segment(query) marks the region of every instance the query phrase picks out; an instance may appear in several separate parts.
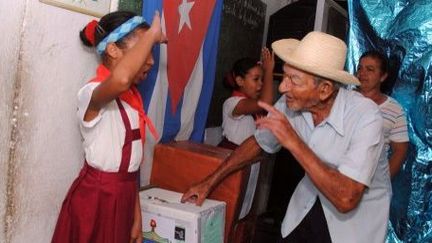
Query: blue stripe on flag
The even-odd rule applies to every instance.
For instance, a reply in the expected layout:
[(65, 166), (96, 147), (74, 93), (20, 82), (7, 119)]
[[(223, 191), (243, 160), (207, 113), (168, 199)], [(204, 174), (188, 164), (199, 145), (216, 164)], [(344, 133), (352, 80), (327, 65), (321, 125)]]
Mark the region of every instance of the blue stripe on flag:
[(195, 116), (197, 119), (194, 120), (194, 128), (192, 133), (190, 139), (197, 142), (202, 142), (204, 137), (204, 132), (213, 91), (216, 67), (216, 60), (218, 48), (218, 44), (220, 28), (220, 24), (222, 9), (222, 5), (223, 1), (216, 1), (214, 8), (212, 17), (210, 21), (206, 37), (204, 43), (203, 58), (204, 80), (199, 102)]
[[(144, 108), (147, 112), (155, 85), (159, 67), (160, 45), (155, 45), (152, 51), (154, 59), (154, 66), (148, 74), (148, 76), (146, 80), (140, 84), (139, 89), (143, 98)], [(142, 15), (148, 24), (152, 25), (151, 24), (156, 10), (158, 10), (160, 14), (162, 14), (161, 10), (162, 10), (162, 0), (143, 0), (143, 4)]]
[(171, 102), (170, 95), (168, 92), (168, 97), (167, 97), (165, 114), (164, 125), (164, 129), (162, 135), (161, 141), (162, 143), (170, 141), (172, 141), (180, 130), (181, 120), (181, 110), (182, 108), (183, 96), (180, 100), (175, 114), (172, 113), (172, 107)]

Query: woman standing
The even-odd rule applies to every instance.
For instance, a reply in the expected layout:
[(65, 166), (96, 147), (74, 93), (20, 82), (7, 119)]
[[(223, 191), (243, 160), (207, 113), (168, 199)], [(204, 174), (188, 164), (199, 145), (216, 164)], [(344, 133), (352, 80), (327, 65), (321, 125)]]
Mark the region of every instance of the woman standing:
[(363, 54), (360, 59), (357, 71), (357, 76), (361, 84), (359, 87), (359, 92), (371, 99), (379, 106), (383, 119), (383, 128), (385, 143), (385, 156), (388, 156), (389, 160), (390, 175), (392, 179), (399, 171), (406, 157), (409, 141), (407, 129), (406, 118), (403, 109), (397, 101), (381, 92), (381, 85), (386, 79), (388, 75), (388, 62), (386, 57), (382, 54), (376, 51), (368, 51)]

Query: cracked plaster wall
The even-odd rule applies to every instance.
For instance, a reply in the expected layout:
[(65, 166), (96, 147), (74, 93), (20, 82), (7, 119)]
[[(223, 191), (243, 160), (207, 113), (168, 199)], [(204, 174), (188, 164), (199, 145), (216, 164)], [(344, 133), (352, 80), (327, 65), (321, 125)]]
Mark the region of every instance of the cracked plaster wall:
[(3, 33), (0, 48), (0, 212), (0, 242), (10, 243), (33, 242), (50, 242), (52, 233), (62, 201), (72, 181), (76, 176), (82, 164), (83, 156), (80, 137), (76, 119), (76, 92), (93, 73), (97, 63), (97, 59), (93, 51), (82, 46), (77, 33), (93, 17), (44, 4), (34, 0), (14, 0), (13, 2), (0, 0), (0, 33)]

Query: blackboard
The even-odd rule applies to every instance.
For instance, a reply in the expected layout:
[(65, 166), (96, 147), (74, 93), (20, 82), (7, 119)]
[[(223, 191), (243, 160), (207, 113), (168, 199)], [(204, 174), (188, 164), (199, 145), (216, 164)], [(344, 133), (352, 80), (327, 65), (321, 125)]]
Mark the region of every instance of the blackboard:
[(223, 77), (225, 73), (229, 71), (236, 60), (243, 57), (259, 58), (262, 46), (266, 9), (266, 5), (260, 0), (224, 0), (219, 41), (217, 61), (215, 81), (214, 89), (208, 117), (206, 127), (220, 126), (222, 122), (222, 108), (223, 102), (230, 96), (231, 91), (223, 86)]
[(120, 10), (124, 10), (131, 11), (139, 15), (142, 15), (142, 7), (143, 1), (141, 0), (120, 0), (119, 2), (118, 9)]

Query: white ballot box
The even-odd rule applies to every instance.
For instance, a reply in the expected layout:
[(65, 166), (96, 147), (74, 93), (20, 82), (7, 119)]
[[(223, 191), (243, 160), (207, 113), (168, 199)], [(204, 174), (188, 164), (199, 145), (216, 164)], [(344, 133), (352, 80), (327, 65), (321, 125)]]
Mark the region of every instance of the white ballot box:
[(143, 235), (143, 243), (224, 243), (224, 235), (225, 213), (226, 203), (214, 200), (206, 200), (201, 207), (191, 203), (180, 203), (181, 195), (183, 194), (159, 188), (151, 188), (139, 192), (142, 213)]

